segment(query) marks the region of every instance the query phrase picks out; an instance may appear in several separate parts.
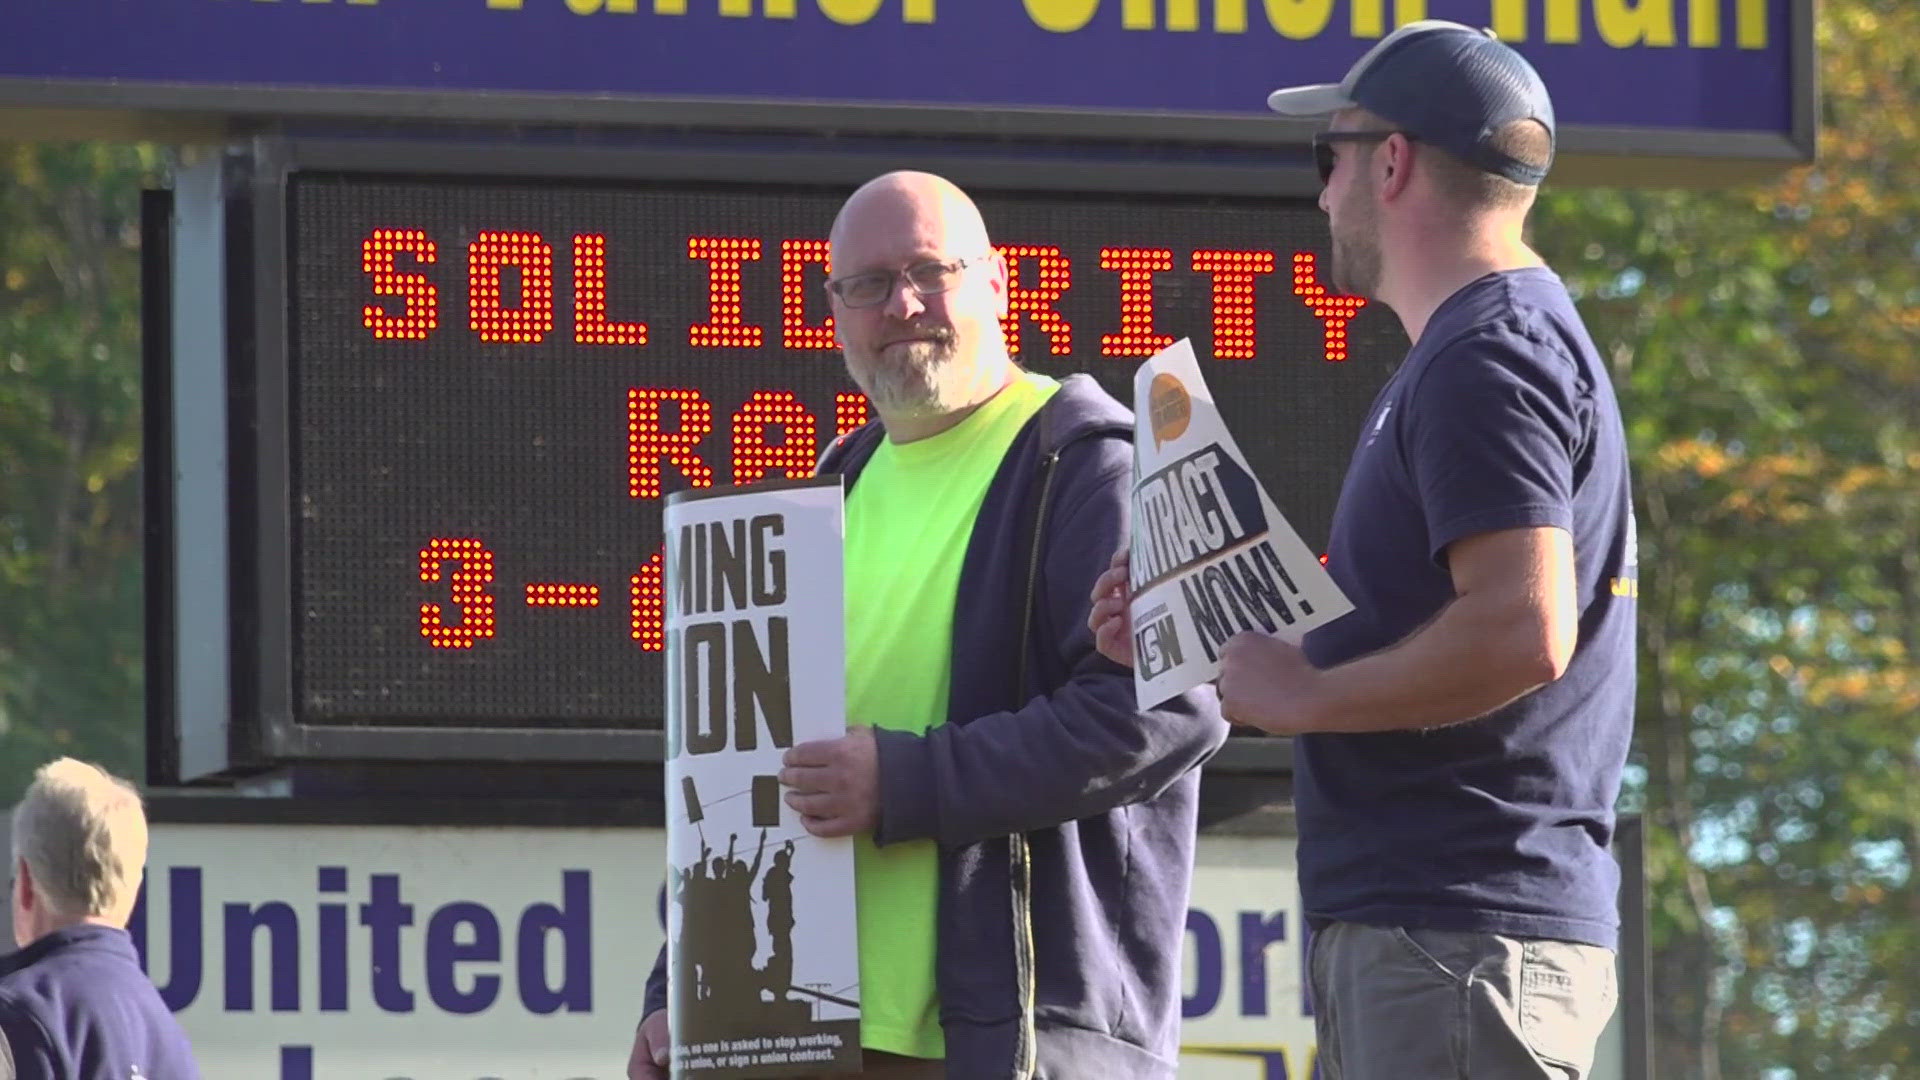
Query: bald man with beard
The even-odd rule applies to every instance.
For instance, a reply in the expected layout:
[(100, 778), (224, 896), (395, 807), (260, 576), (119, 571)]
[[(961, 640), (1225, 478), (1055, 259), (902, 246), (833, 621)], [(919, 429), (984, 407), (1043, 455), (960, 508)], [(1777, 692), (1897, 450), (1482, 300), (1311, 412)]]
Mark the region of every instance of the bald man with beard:
[[(1007, 314), (1008, 272), (974, 203), (954, 184), (927, 173), (893, 172), (865, 184), (847, 200), (832, 227), (830, 295), (835, 328), (849, 371), (879, 419), (834, 443), (819, 467), (846, 482), (847, 735), (792, 748), (779, 779), (810, 833), (855, 839), (864, 1076), (898, 1078), (1175, 1077), (1181, 1015), (1181, 954), (1195, 840), (1199, 767), (1227, 735), (1215, 696), (1205, 688), (1148, 711), (1136, 707), (1130, 672), (1098, 653), (1087, 620), (1093, 584), (1126, 534), (1133, 416), (1084, 374), (1058, 380), (1023, 369), (1008, 356), (999, 320)], [(668, 1075), (667, 976), (663, 953), (652, 975), (628, 1070), (630, 1080)]]

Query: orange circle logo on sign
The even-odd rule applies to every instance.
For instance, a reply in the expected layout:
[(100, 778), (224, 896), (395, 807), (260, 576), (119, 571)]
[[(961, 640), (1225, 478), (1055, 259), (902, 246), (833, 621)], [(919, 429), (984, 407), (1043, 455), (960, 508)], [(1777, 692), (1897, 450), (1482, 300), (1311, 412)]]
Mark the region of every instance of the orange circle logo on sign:
[(1172, 375), (1163, 373), (1155, 376), (1150, 385), (1148, 404), (1150, 423), (1158, 446), (1178, 438), (1187, 430), (1191, 419), (1191, 400), (1182, 383)]

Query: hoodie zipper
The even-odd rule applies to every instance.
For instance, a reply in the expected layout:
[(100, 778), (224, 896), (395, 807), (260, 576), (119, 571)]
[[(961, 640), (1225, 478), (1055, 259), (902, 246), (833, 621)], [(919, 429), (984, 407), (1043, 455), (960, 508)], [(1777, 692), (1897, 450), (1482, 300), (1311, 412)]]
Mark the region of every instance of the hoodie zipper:
[[(1031, 852), (1026, 834), (1017, 832), (1010, 837), (1010, 874), (1016, 954), (1016, 989), (1021, 1005), (1019, 1044), (1016, 1050), (1016, 1078), (1030, 1080), (1037, 1068), (1037, 1040), (1035, 1013), (1036, 984), (1034, 939), (1031, 909)], [(1036, 601), (1041, 549), (1051, 492), (1061, 449), (1056, 447), (1043, 461), (1040, 499), (1030, 540), (1030, 555), (1019, 656), (1019, 704), (1024, 704), (1030, 693), (1028, 665), (1034, 605)]]

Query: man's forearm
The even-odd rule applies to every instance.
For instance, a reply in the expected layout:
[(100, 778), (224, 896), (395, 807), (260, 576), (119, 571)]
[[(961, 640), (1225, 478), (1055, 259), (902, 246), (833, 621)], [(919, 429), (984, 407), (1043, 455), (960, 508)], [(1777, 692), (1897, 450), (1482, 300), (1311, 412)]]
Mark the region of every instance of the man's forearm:
[(1347, 732), (1413, 730), (1444, 726), (1480, 717), (1557, 678), (1563, 661), (1556, 659), (1540, 615), (1524, 607), (1468, 596), (1452, 601), (1435, 619), (1397, 645), (1324, 671), (1321, 679), (1318, 730)]
[(884, 844), (910, 839), (932, 839), (951, 845), (1046, 828), (1154, 796), (1218, 749), (1227, 727), (1208, 707), (1212, 695), (1199, 690), (1142, 713), (1134, 710), (1132, 680), (1116, 675), (1082, 675), (1018, 712), (982, 717), (963, 727), (942, 726), (921, 737), (880, 731), (882, 753), (880, 826), (875, 839)]

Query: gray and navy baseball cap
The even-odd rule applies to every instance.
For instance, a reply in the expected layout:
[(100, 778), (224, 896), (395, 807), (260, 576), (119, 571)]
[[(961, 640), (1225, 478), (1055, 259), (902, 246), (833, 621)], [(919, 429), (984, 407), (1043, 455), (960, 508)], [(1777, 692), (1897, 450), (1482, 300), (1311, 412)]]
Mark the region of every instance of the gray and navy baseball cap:
[(1556, 135), (1553, 108), (1543, 81), (1528, 60), (1488, 32), (1440, 19), (1407, 23), (1384, 38), (1355, 63), (1340, 83), (1275, 89), (1267, 98), (1270, 109), (1289, 116), (1313, 118), (1356, 107), (1377, 115), (1420, 141), (1440, 147), (1476, 167), (1525, 185), (1537, 185), (1544, 179), (1551, 161), (1539, 166), (1517, 160), (1493, 148), (1490, 137), (1512, 121), (1531, 119), (1543, 123), (1551, 140)]

